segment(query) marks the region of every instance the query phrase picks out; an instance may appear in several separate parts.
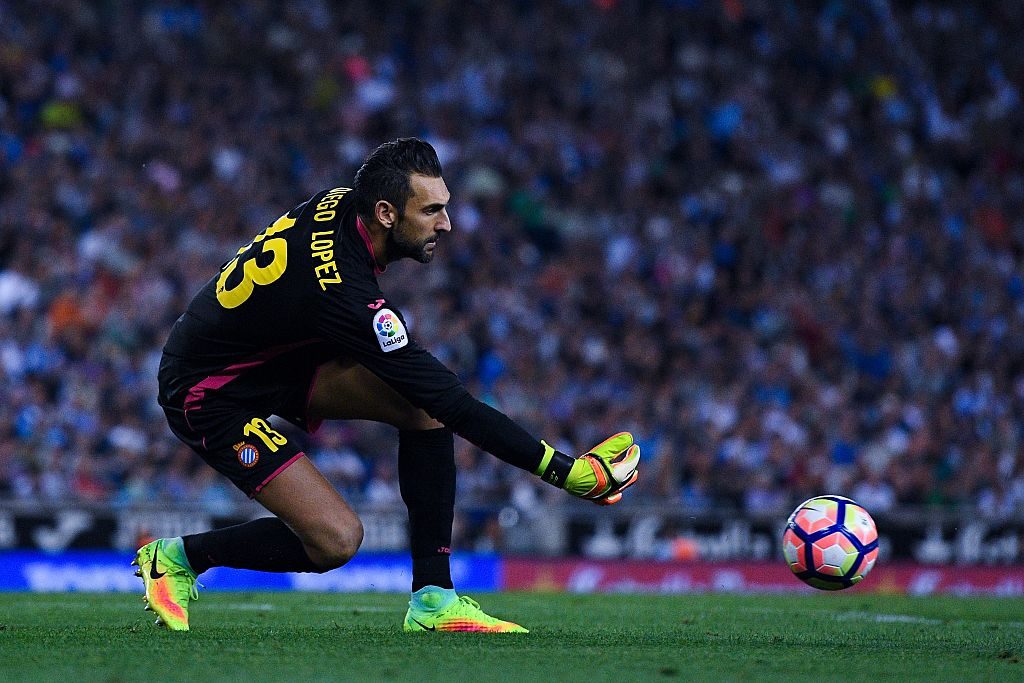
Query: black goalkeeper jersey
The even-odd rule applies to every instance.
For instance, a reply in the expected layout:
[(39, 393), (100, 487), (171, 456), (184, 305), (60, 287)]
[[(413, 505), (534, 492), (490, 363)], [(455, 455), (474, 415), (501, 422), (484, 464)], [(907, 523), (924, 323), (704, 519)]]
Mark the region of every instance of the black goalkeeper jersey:
[(298, 355), (316, 365), (334, 357), (349, 357), (367, 368), (413, 404), (470, 441), (501, 458), (525, 468), (539, 461), (543, 450), (539, 442), (499, 412), (471, 397), (457, 376), (414, 340), (400, 312), (381, 291), (376, 278), (380, 273), (366, 229), (356, 214), (351, 190), (336, 188), (317, 193), (266, 228), (237, 252), (199, 292), (172, 329), (164, 350), (164, 365), (173, 365), (175, 372), (169, 379), (162, 370), (161, 404), (205, 381), (208, 389), (217, 390), (212, 378), (229, 375), (234, 377), (282, 355)]

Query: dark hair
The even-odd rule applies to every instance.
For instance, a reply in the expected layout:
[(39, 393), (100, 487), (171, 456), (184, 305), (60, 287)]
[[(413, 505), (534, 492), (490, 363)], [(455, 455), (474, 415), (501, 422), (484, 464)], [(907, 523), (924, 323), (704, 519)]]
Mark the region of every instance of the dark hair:
[(373, 216), (376, 203), (382, 199), (395, 205), (400, 217), (412, 192), (409, 176), (414, 173), (430, 177), (441, 177), (442, 169), (435, 150), (429, 143), (417, 138), (410, 137), (397, 139), (380, 145), (368, 156), (355, 175), (353, 190), (357, 214), (368, 218)]

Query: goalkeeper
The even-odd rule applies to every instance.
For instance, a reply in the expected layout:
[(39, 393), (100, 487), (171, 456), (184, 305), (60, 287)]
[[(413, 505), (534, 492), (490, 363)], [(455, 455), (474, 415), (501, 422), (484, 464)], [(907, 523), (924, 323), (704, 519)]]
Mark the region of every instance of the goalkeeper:
[(381, 291), (376, 278), (392, 262), (406, 257), (429, 263), (439, 241), (451, 228), (446, 208), (450, 198), (435, 151), (424, 141), (407, 137), (381, 145), (369, 155), (357, 173), (352, 189), (340, 187), (320, 192), (276, 220), (230, 258), (194, 298), (170, 332), (159, 368), (159, 401), (176, 436), (275, 516), (185, 537), (159, 539), (138, 549), (135, 561), (145, 584), (147, 606), (170, 629), (187, 630), (197, 576), (214, 565), (275, 572), (323, 572), (342, 566), (358, 551), (364, 531), (357, 515), (292, 440), (273, 428), (267, 419), (274, 414), (312, 433), (324, 419), (366, 419), (391, 424), (399, 430), (398, 466), (401, 495), (408, 509), (413, 573), (405, 630), (524, 632), (520, 625), (490, 617), (476, 602), (455, 592), (449, 566), (455, 493), (454, 434), (572, 494), (602, 504), (615, 503), (636, 479), (639, 450), (629, 433), (615, 434), (578, 459), (556, 451), (501, 413), (472, 397), (456, 376), (415, 341), (397, 307)]

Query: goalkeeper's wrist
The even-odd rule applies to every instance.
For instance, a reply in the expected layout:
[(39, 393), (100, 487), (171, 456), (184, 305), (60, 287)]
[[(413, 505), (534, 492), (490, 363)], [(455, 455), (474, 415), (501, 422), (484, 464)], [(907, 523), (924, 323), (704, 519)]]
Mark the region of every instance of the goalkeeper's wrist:
[(540, 441), (544, 448), (544, 454), (535, 473), (548, 483), (559, 488), (564, 488), (576, 459), (558, 451), (545, 442)]

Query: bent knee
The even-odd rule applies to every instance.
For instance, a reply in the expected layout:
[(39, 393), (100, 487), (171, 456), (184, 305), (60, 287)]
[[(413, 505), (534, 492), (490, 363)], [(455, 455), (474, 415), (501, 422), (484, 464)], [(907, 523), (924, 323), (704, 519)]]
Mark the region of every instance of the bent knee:
[(363, 524), (356, 518), (354, 522), (324, 530), (315, 541), (305, 544), (307, 552), (312, 562), (323, 572), (329, 571), (344, 565), (356, 554), (362, 542), (364, 535)]

